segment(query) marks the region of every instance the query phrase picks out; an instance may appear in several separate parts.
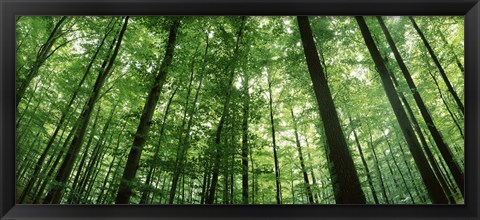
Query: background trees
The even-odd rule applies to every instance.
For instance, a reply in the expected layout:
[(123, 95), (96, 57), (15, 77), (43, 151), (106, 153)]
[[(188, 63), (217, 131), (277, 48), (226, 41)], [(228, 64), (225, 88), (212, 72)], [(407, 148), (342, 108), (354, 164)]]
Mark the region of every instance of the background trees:
[(357, 203), (390, 204), (463, 203), (463, 31), (463, 20), (454, 17), (119, 17), (26, 17), (17, 19), (17, 188), (17, 203), (111, 204), (118, 203), (143, 204), (308, 204)]

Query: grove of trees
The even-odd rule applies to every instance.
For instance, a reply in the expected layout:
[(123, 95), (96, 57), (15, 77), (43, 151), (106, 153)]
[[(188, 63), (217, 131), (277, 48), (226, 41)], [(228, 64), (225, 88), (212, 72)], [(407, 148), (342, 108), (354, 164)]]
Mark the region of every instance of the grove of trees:
[(16, 197), (19, 204), (464, 204), (464, 35), (463, 16), (428, 17), (332, 16), (117, 16), (18, 16), (16, 20)]

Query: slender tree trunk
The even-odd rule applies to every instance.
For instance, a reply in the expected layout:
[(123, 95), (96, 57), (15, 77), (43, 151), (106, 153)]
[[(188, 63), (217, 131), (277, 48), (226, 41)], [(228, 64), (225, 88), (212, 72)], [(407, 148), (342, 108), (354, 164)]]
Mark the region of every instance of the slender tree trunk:
[(373, 141), (373, 137), (371, 132), (370, 127), (368, 127), (369, 131), (370, 138), (369, 145), (372, 151), (374, 158), (375, 166), (380, 183), (381, 188), (381, 192), (383, 197), (386, 204), (390, 204), (390, 201), (389, 201), (386, 189), (383, 179), (382, 173), (380, 167), (379, 161), (375, 150), (376, 145), (374, 145)]
[[(362, 161), (362, 163), (364, 166), (367, 177), (367, 179), (375, 204), (379, 204), (379, 200), (378, 199), (377, 194), (374, 187), (373, 182), (368, 165), (365, 159), (357, 134), (354, 127), (352, 129), (357, 147), (358, 150)], [(352, 125), (352, 119), (349, 117), (350, 124)]]
[(65, 186), (70, 176), (75, 160), (83, 142), (84, 136), (90, 120), (91, 114), (94, 108), (101, 90), (106, 79), (113, 65), (119, 50), (128, 22), (128, 17), (127, 15), (123, 26), (116, 42), (115, 48), (105, 69), (100, 72), (94, 85), (92, 93), (88, 101), (85, 110), (84, 108), (81, 115), (78, 120), (82, 122), (80, 126), (76, 133), (68, 150), (65, 158), (60, 169), (57, 174), (56, 179), (61, 185), (60, 187), (55, 187), (51, 189), (46, 198), (43, 202), (44, 204), (55, 203), (59, 203), (62, 198)]
[[(175, 168), (174, 176), (173, 176), (171, 189), (170, 191), (169, 204), (172, 204), (175, 196), (178, 178), (181, 172), (183, 172), (184, 160), (186, 154), (190, 144), (190, 133), (193, 122), (193, 118), (196, 111), (196, 107), (198, 102), (199, 93), (202, 86), (205, 73), (206, 59), (208, 52), (209, 45), (208, 34), (206, 34), (206, 42), (205, 51), (203, 57), (203, 63), (202, 68), (200, 72), (200, 77), (190, 112), (189, 117), (187, 124), (187, 127), (184, 132), (185, 136), (182, 140), (182, 133), (178, 136), (180, 137), (179, 144), (179, 152), (177, 156), (177, 160)], [(188, 87), (188, 91), (184, 114), (184, 120), (185, 122), (186, 115), (189, 107), (188, 102), (190, 94), (190, 89), (192, 85), (193, 80), (194, 66), (194, 62), (195, 60), (194, 57), (191, 66), (191, 73), (190, 82)], [(184, 124), (182, 122), (181, 131), (183, 131)]]
[(253, 149), (250, 148), (249, 150), (250, 154), (250, 160), (252, 176), (252, 188), (251, 193), (251, 204), (255, 204), (255, 196), (257, 192), (256, 190), (259, 189), (254, 185), (256, 184), (255, 179), (255, 171), (254, 173), (255, 168), (253, 158)]
[[(195, 57), (192, 57), (191, 70), (190, 78), (187, 89), (187, 95), (185, 99), (184, 112), (183, 111), (182, 123), (179, 130), (178, 137), (178, 144), (175, 164), (174, 165), (174, 169), (170, 192), (169, 199), (169, 204), (173, 204), (177, 188), (178, 181), (183, 172), (183, 162), (187, 149), (187, 141), (183, 139), (183, 135), (187, 118), (187, 114), (189, 109), (189, 104), (192, 84), (193, 84), (194, 75)], [(195, 56), (198, 50), (198, 46), (194, 53)]]
[(205, 200), (208, 195), (208, 193), (207, 191), (209, 187), (208, 185), (210, 169), (210, 161), (206, 161), (203, 178), (202, 185), (202, 190), (200, 204), (204, 204)]
[[(81, 182), (80, 181), (80, 186), (76, 189), (78, 194), (80, 194), (79, 198), (81, 198), (85, 191), (89, 192), (86, 189), (88, 183), (91, 178), (92, 173), (93, 171), (95, 175), (95, 168), (102, 159), (104, 155), (103, 150), (104, 152), (105, 146), (105, 137), (118, 104), (118, 103), (119, 102), (115, 103), (113, 108), (103, 128), (98, 141), (97, 142), (89, 162), (87, 166)], [(109, 139), (111, 140), (111, 136), (113, 136), (113, 132)], [(109, 143), (111, 143), (110, 140)], [(101, 157), (100, 159), (98, 158)]]
[(300, 143), (299, 137), (297, 129), (297, 123), (294, 114), (293, 109), (289, 109), (291, 110), (291, 115), (293, 120), (295, 137), (297, 147), (297, 151), (299, 155), (300, 162), (306, 189), (308, 200), (309, 203), (312, 204), (314, 203), (314, 200), (308, 176), (306, 167), (305, 165), (303, 156)]
[[(118, 153), (120, 145), (120, 141), (123, 133), (126, 127), (127, 123), (127, 121), (125, 121), (122, 126), (117, 138), (116, 146), (112, 154), (113, 157), (103, 183), (101, 189), (100, 193), (97, 200), (97, 204), (103, 204), (104, 202), (104, 198), (103, 198), (107, 182), (112, 169), (115, 163), (117, 156), (119, 156), (119, 153)], [(116, 176), (116, 172), (114, 172), (114, 177)], [(110, 187), (112, 184), (113, 183), (110, 183)]]
[[(32, 204), (38, 204), (44, 191), (49, 181), (47, 179), (43, 181), (41, 185), (37, 191), (33, 200)], [(62, 157), (64, 152), (63, 148), (58, 154), (50, 169), (47, 174), (47, 178), (53, 175), (54, 172)]]
[[(161, 128), (160, 128), (158, 144), (155, 149), (153, 160), (153, 164), (150, 167), (144, 184), (145, 184), (146, 187), (150, 187), (151, 180), (155, 169), (157, 165), (157, 158), (159, 157), (160, 149), (161, 144), (162, 146), (162, 142), (165, 126), (166, 126), (166, 122), (169, 112), (172, 101), (177, 91), (178, 87), (179, 86), (177, 86), (172, 93), (167, 103), (163, 117), (162, 122)], [(149, 190), (143, 190), (141, 198), (139, 204), (145, 204), (148, 198), (149, 194)]]
[(32, 66), (27, 74), (25, 79), (21, 82), (16, 92), (16, 107), (17, 107), (30, 83), (38, 74), (40, 68), (47, 59), (49, 57), (51, 49), (54, 44), (58, 39), (61, 34), (61, 30), (62, 26), (68, 18), (67, 16), (63, 16), (55, 25), (46, 42), (42, 45), (37, 53), (35, 60)]
[[(446, 186), (444, 178), (440, 174), (436, 161), (432, 153), (429, 148), (424, 135), (416, 118), (411, 107), (410, 106), (406, 98), (403, 94), (403, 92), (397, 92), (405, 108), (410, 119), (413, 124), (413, 127), (417, 134), (420, 140), (422, 146), (426, 154), (432, 168), (436, 176), (444, 191), (451, 203), (455, 203), (453, 199), (452, 194), (447, 186)], [(395, 76), (392, 71), (388, 71), (396, 89), (398, 90), (399, 84)], [(388, 64), (388, 60), (384, 59), (385, 63)], [(412, 199), (413, 201), (413, 196)]]
[[(451, 171), (463, 195), (464, 195), (464, 175), (459, 166), (455, 161), (452, 153), (450, 149), (444, 141), (424, 103), (411, 76), (398, 51), (389, 32), (388, 31), (381, 17), (377, 17), (378, 20), (390, 46), (406, 80), (409, 87), (422, 115), (433, 138), (438, 148)], [(416, 24), (412, 17), (410, 18), (416, 29), (419, 34), (421, 34), (423, 40), (429, 51), (432, 56), (436, 61), (436, 58), (433, 52), (428, 43)], [(439, 68), (440, 69), (441, 67), (437, 59), (436, 63)], [(443, 70), (441, 70), (441, 74), (444, 74)], [(461, 109), (463, 114), (463, 104)], [(446, 76), (444, 78), (447, 82)]]
[(450, 51), (454, 58), (457, 65), (457, 66), (461, 72), (464, 77), (464, 67), (457, 55), (453, 49), (450, 43), (449, 44), (445, 36), (442, 31), (437, 31), (437, 32), (442, 40), (444, 44)]
[(208, 196), (205, 202), (207, 204), (212, 204), (214, 203), (217, 184), (218, 180), (220, 163), (221, 161), (220, 148), (222, 133), (226, 117), (229, 111), (230, 101), (234, 77), (235, 64), (237, 63), (238, 53), (240, 42), (245, 24), (245, 17), (242, 17), (242, 23), (240, 28), (237, 33), (236, 40), (236, 45), (234, 50), (233, 57), (230, 62), (230, 63), (226, 68), (227, 72), (230, 67), (230, 74), (229, 81), (227, 85), (227, 89), (226, 98), (223, 107), (222, 115), (219, 121), (216, 132), (215, 137), (215, 154), (213, 164), (212, 177)]
[[(412, 23), (414, 27), (414, 28), (419, 35), (433, 60), (439, 71), (448, 89), (455, 101), (461, 113), (464, 114), (464, 106), (458, 95), (453, 88), (443, 68), (434, 52), (429, 43), (425, 37), (423, 33), (419, 28), (417, 24), (412, 16), (409, 16), (409, 18)], [(463, 195), (463, 185), (462, 183), (461, 189)], [(457, 184), (459, 184), (458, 181)]]
[[(314, 187), (315, 188), (311, 190), (317, 192), (314, 192), (314, 203), (321, 203), (321, 198), (320, 194), (316, 188), (318, 187), (317, 182), (317, 180), (313, 170), (312, 166), (310, 166), (310, 174), (312, 177), (312, 183)], [(310, 152), (307, 152), (308, 161), (312, 161)], [(305, 138), (306, 143), (307, 147), (307, 149), (310, 148), (309, 143), (307, 138)]]
[(438, 83), (438, 81), (432, 72), (428, 70), (429, 74), (432, 78), (433, 79), (436, 86), (437, 90), (440, 95), (442, 102), (446, 108), (449, 113), (449, 114), (456, 126), (462, 138), (465, 139), (464, 136), (463, 130), (460, 125), (458, 121), (458, 119), (455, 115), (451, 110), (443, 93)]
[(402, 155), (402, 159), (405, 165), (407, 171), (410, 178), (411, 183), (414, 188), (416, 193), (417, 193), (417, 197), (418, 197), (422, 200), (420, 201), (424, 203), (426, 202), (426, 198), (425, 200), (423, 193), (419, 192), (421, 191), (417, 185), (415, 180), (418, 179), (413, 175), (409, 161), (408, 163), (406, 154), (403, 149), (403, 145), (398, 141), (399, 136), (396, 137), (397, 141), (397, 145), (400, 150)]
[(242, 162), (242, 204), (247, 204), (249, 203), (248, 199), (249, 195), (248, 188), (248, 158), (249, 154), (248, 149), (248, 137), (249, 137), (248, 133), (249, 123), (248, 125), (249, 113), (250, 98), (249, 89), (249, 80), (248, 73), (245, 73), (243, 80), (243, 99), (244, 99), (243, 103), (242, 130), (242, 146), (241, 150)]
[(396, 156), (391, 145), (390, 141), (388, 140), (388, 136), (382, 131), (383, 134), (386, 139), (388, 147), (390, 151), (390, 154), (394, 163), (395, 167), (397, 168), (398, 172), (400, 175), (403, 183), (407, 192), (412, 200), (412, 203), (416, 203), (414, 198), (408, 187), (408, 185), (400, 168), (395, 158), (396, 158)]
[(77, 121), (73, 126), (71, 130), (67, 136), (63, 144), (59, 149), (61, 149), (60, 153), (58, 155), (55, 160), (55, 161), (49, 170), (46, 177), (47, 179), (43, 181), (43, 182), (40, 188), (37, 192), (33, 203), (36, 204), (40, 201), (42, 195), (50, 179), (54, 179), (53, 174), (55, 171), (61, 159), (63, 158), (64, 150), (70, 141), (70, 140), (77, 129), (79, 124), (79, 123), (78, 119)]
[(95, 118), (90, 133), (90, 137), (86, 145), (86, 148), (83, 155), (81, 160), (78, 166), (78, 169), (75, 175), (75, 177), (72, 184), (72, 188), (70, 192), (70, 194), (68, 198), (67, 203), (71, 204), (73, 202), (78, 202), (79, 197), (76, 195), (78, 191), (76, 190), (77, 188), (78, 182), (82, 173), (82, 170), (86, 161), (93, 137), (95, 136), (96, 132), (97, 123), (100, 115), (100, 105), (97, 109), (96, 117)]
[(336, 202), (340, 204), (365, 204), (366, 200), (360, 184), (354, 163), (342, 130), (332, 97), (331, 93), (328, 86), (323, 69), (320, 63), (319, 59), (313, 39), (308, 17), (298, 16), (298, 23), (308, 68), (311, 77), (316, 98), (323, 124), (327, 141), (327, 156), (329, 159), (329, 169)]
[(270, 120), (271, 128), (272, 142), (274, 161), (275, 172), (276, 188), (276, 198), (277, 204), (282, 204), (281, 184), (280, 177), (280, 170), (277, 153), (277, 149), (275, 131), (274, 119), (273, 108), (273, 100), (272, 96), (273, 96), (271, 87), (272, 83), (270, 79), (270, 76), (268, 76), (268, 84), (269, 100)]
[[(33, 99), (34, 95), (31, 95), (28, 99), (26, 104), (24, 105), (26, 106), (24, 110), (23, 110), (21, 114), (18, 114), (18, 119), (16, 123), (16, 128), (17, 130), (20, 126), (20, 123), (28, 111), (29, 107), (31, 106), (30, 104)], [(39, 86), (41, 83), (40, 79), (39, 81), (36, 82), (34, 88), (33, 87), (33, 92), (34, 94), (38, 92)]]
[(58, 133), (63, 126), (64, 122), (65, 122), (70, 109), (72, 108), (73, 103), (77, 96), (80, 90), (92, 67), (95, 60), (109, 33), (113, 30), (113, 26), (109, 30), (104, 36), (99, 45), (87, 67), (85, 72), (68, 103), (62, 112), (60, 119), (52, 135), (47, 143), (47, 145), (43, 152), (38, 159), (34, 167), (34, 171), (23, 192), (22, 195), (28, 193), (31, 188), (36, 180), (46, 157), (51, 148)]
[[(229, 197), (230, 204), (235, 204), (234, 198), (234, 190), (235, 186), (234, 181), (234, 170), (235, 154), (233, 151), (231, 154), (230, 172), (230, 199)], [(232, 143), (233, 145), (233, 141), (232, 139)], [(233, 137), (232, 138), (233, 140)]]
[(360, 16), (355, 16), (357, 22), (361, 30), (363, 37), (381, 78), (384, 89), (403, 133), (416, 164), (419, 169), (422, 179), (428, 190), (431, 201), (436, 204), (444, 204), (449, 202), (443, 191), (440, 184), (436, 178), (432, 170), (429, 165), (427, 160), (421, 149), (420, 145), (415, 137), (415, 134), (396, 92), (392, 81), (389, 75), (385, 65), (374, 41), (364, 19)]
[[(385, 151), (381, 150), (383, 151), (381, 151), (383, 155), (384, 163), (387, 164), (388, 171), (389, 171), (391, 176), (391, 180), (393, 180), (394, 189), (399, 189), (400, 186), (399, 185), (397, 181), (396, 176), (389, 161), (385, 152)], [(395, 203), (395, 197), (391, 200), (393, 200), (393, 203)], [(387, 142), (388, 144), (388, 139)], [(408, 191), (408, 188), (407, 189)], [(391, 195), (391, 192), (390, 193)]]
[(131, 182), (134, 178), (138, 169), (141, 156), (149, 131), (151, 124), (152, 117), (158, 101), (168, 70), (173, 58), (176, 41), (177, 33), (180, 23), (180, 18), (175, 18), (170, 28), (168, 40), (166, 47), (165, 54), (158, 73), (156, 77), (153, 85), (148, 95), (143, 111), (138, 128), (137, 129), (133, 143), (129, 153), (127, 161), (120, 184), (116, 197), (116, 204), (128, 204), (132, 193)]

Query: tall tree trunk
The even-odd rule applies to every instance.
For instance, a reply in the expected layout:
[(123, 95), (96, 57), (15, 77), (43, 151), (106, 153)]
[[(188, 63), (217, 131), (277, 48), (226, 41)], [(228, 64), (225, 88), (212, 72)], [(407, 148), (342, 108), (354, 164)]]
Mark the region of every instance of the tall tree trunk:
[(443, 94), (443, 92), (439, 85), (438, 81), (435, 76), (432, 72), (428, 70), (429, 74), (432, 78), (433, 79), (436, 86), (437, 90), (440, 95), (441, 100), (448, 112), (459, 132), (462, 138), (465, 139), (464, 135), (463, 130), (460, 125), (457, 118), (450, 108), (447, 102), (446, 98)]
[(202, 186), (201, 197), (200, 204), (204, 204), (205, 200), (208, 195), (207, 191), (209, 187), (208, 186), (209, 177), (210, 169), (210, 161), (207, 160), (205, 163), (204, 175), (203, 176)]
[(38, 74), (40, 68), (50, 55), (51, 48), (58, 39), (61, 34), (61, 30), (62, 26), (68, 18), (67, 16), (63, 16), (55, 25), (46, 42), (42, 45), (37, 53), (35, 60), (32, 66), (28, 72), (25, 79), (21, 82), (16, 92), (16, 107), (17, 107), (30, 83)]
[(72, 188), (70, 192), (70, 194), (68, 198), (67, 203), (71, 204), (73, 201), (74, 203), (78, 202), (79, 197), (77, 195), (77, 187), (80, 177), (82, 173), (82, 170), (86, 161), (91, 144), (92, 140), (93, 140), (96, 133), (96, 129), (98, 120), (100, 115), (100, 105), (97, 109), (96, 117), (95, 118), (90, 132), (90, 136), (86, 145), (86, 147), (84, 153), (80, 162), (78, 165), (78, 169), (75, 175), (75, 177), (72, 184)]
[(412, 203), (416, 203), (414, 198), (408, 187), (408, 185), (400, 168), (395, 158), (396, 158), (396, 155), (395, 155), (392, 147), (387, 135), (382, 131), (383, 134), (386, 139), (387, 143), (390, 153), (391, 156), (395, 166), (397, 168), (398, 172), (400, 175), (403, 183), (407, 192), (412, 200)]
[(295, 139), (296, 141), (297, 151), (299, 155), (300, 162), (306, 189), (308, 200), (310, 204), (314, 204), (314, 200), (308, 176), (306, 167), (304, 161), (299, 138), (297, 126), (297, 123), (294, 115), (293, 108), (291, 108), (291, 114), (294, 126)]
[(178, 135), (178, 144), (177, 149), (176, 160), (174, 164), (174, 169), (171, 186), (169, 198), (169, 204), (173, 204), (177, 188), (178, 181), (183, 172), (183, 162), (187, 149), (186, 142), (183, 138), (184, 131), (187, 118), (187, 114), (189, 109), (189, 105), (191, 90), (194, 78), (195, 56), (198, 50), (198, 46), (194, 53), (194, 57), (192, 58), (191, 67), (191, 71), (190, 78), (187, 89), (187, 96), (186, 94), (183, 116)]
[[(354, 127), (352, 129), (357, 147), (358, 150), (362, 161), (362, 163), (364, 166), (367, 178), (367, 181), (369, 185), (375, 204), (379, 204), (379, 200), (378, 199), (377, 194), (374, 187), (373, 182), (368, 165), (365, 159), (357, 134)], [(350, 125), (352, 125), (352, 120), (349, 116)]]
[(248, 125), (249, 113), (250, 98), (249, 89), (249, 80), (248, 73), (245, 73), (243, 80), (243, 101), (242, 132), (242, 145), (241, 149), (242, 163), (242, 204), (247, 204), (249, 203), (248, 199), (249, 195), (248, 190), (248, 157), (249, 153), (248, 148), (248, 137), (249, 137), (248, 133), (249, 123)]
[(100, 190), (99, 196), (98, 196), (96, 204), (102, 204), (103, 198), (105, 191), (106, 185), (109, 178), (111, 172), (115, 163), (116, 159), (118, 155), (118, 151), (120, 146), (120, 139), (125, 129), (127, 122), (126, 120), (121, 127), (121, 129), (117, 138), (117, 141), (116, 146), (112, 154), (113, 157), (107, 172), (105, 176), (104, 181)]
[[(77, 96), (84, 82), (87, 77), (94, 62), (100, 50), (109, 34), (113, 29), (113, 25), (104, 36), (99, 45), (87, 67), (87, 68), (82, 78), (76, 88), (73, 94), (68, 103), (62, 112), (60, 119), (52, 135), (47, 143), (47, 145), (43, 152), (38, 159), (34, 167), (34, 171), (30, 179), (27, 183), (22, 194), (21, 199), (24, 195), (28, 193), (35, 182), (41, 169), (45, 159), (51, 148), (58, 133), (66, 120), (69, 111), (72, 107), (73, 103)], [(23, 202), (18, 202), (21, 203)]]
[(168, 70), (173, 58), (176, 41), (177, 33), (180, 23), (180, 18), (175, 18), (170, 28), (168, 40), (166, 47), (165, 54), (158, 73), (156, 77), (153, 85), (149, 93), (141, 116), (139, 125), (137, 129), (133, 143), (129, 153), (127, 161), (116, 197), (116, 204), (128, 204), (132, 193), (131, 182), (134, 178), (138, 169), (141, 156), (149, 131), (153, 114), (157, 104)]
[(65, 158), (58, 172), (55, 180), (61, 184), (61, 186), (52, 188), (43, 202), (44, 204), (55, 203), (59, 203), (62, 198), (65, 186), (70, 176), (75, 160), (83, 142), (84, 136), (90, 120), (91, 114), (94, 108), (101, 90), (105, 81), (111, 70), (119, 50), (125, 31), (127, 27), (129, 17), (127, 16), (124, 23), (116, 42), (115, 48), (105, 69), (100, 72), (94, 85), (92, 93), (88, 101), (85, 110), (84, 108), (80, 117), (79, 116), (79, 121), (82, 121), (80, 126), (76, 133), (68, 150)]
[(368, 127), (370, 139), (369, 141), (369, 145), (372, 151), (374, 160), (375, 166), (377, 172), (378, 178), (380, 182), (381, 190), (382, 195), (386, 204), (390, 204), (390, 201), (389, 201), (386, 189), (383, 179), (382, 173), (380, 167), (379, 161), (375, 150), (376, 145), (374, 145), (373, 140), (372, 131), (371, 133), (370, 127)]
[(220, 148), (222, 133), (226, 117), (229, 111), (230, 101), (234, 77), (235, 67), (238, 60), (238, 54), (240, 43), (244, 29), (246, 17), (242, 17), (242, 23), (236, 35), (236, 45), (234, 51), (233, 56), (229, 64), (226, 68), (227, 72), (230, 68), (229, 82), (227, 84), (227, 89), (226, 96), (221, 117), (219, 121), (215, 135), (215, 149), (211, 182), (207, 198), (205, 202), (207, 204), (213, 204), (215, 199), (216, 187), (217, 187), (219, 172), (220, 163), (221, 161)]
[[(203, 168), (203, 175), (201, 185), (202, 186), (200, 196), (200, 204), (203, 204), (205, 199), (206, 191), (207, 187), (206, 186), (207, 181), (208, 165), (208, 161), (205, 161), (205, 163), (202, 168)], [(201, 158), (203, 158), (202, 156)]]
[[(464, 114), (464, 106), (458, 95), (453, 88), (443, 68), (434, 52), (429, 43), (425, 37), (423, 33), (419, 28), (417, 24), (412, 16), (409, 16), (409, 18), (412, 23), (414, 27), (414, 28), (419, 35), (433, 60), (439, 71), (448, 89), (455, 101), (461, 113)], [(460, 187), (463, 189), (463, 185)], [(463, 190), (462, 192), (463, 195)]]
[(251, 204), (255, 204), (255, 196), (257, 192), (256, 190), (259, 189), (255, 187), (256, 182), (255, 181), (255, 171), (254, 173), (255, 168), (253, 158), (253, 150), (251, 147), (249, 150), (250, 156), (249, 154), (251, 167), (252, 176), (252, 180), (251, 201), (252, 201)]
[(360, 184), (354, 163), (342, 130), (332, 97), (331, 93), (328, 86), (323, 69), (320, 63), (316, 48), (313, 39), (308, 17), (298, 16), (298, 23), (308, 68), (311, 77), (316, 98), (323, 124), (327, 141), (327, 156), (329, 159), (329, 169), (335, 196), (336, 202), (340, 204), (365, 204), (366, 200)]
[(103, 156), (104, 155), (103, 151), (105, 147), (105, 137), (116, 109), (118, 105), (118, 101), (117, 103), (115, 103), (113, 108), (103, 128), (98, 141), (97, 140), (96, 146), (93, 151), (85, 172), (78, 188), (75, 189), (79, 195), (78, 199), (82, 197), (82, 196), (86, 190), (86, 189), (89, 179), (91, 179), (92, 172), (95, 172), (95, 167), (97, 166), (98, 162), (102, 160), (102, 159), (99, 160), (98, 158)]
[[(398, 92), (400, 98), (405, 108), (410, 119), (413, 124), (413, 127), (417, 134), (420, 140), (422, 146), (426, 154), (432, 168), (447, 196), (451, 203), (455, 203), (453, 199), (452, 194), (447, 185), (446, 187), (445, 181), (439, 170), (438, 165), (432, 153), (429, 148), (424, 135), (416, 118), (411, 107), (406, 98), (403, 94), (403, 92)], [(389, 71), (390, 76), (393, 82), (395, 87), (398, 91), (399, 87), (399, 84), (395, 76), (392, 71)], [(388, 60), (384, 59), (385, 63), (388, 65)], [(413, 201), (413, 196), (412, 199)]]
[(436, 178), (432, 170), (429, 165), (427, 160), (421, 149), (420, 145), (415, 137), (415, 134), (396, 92), (392, 81), (380, 54), (375, 44), (365, 21), (360, 15), (355, 17), (359, 26), (367, 47), (378, 70), (383, 86), (394, 112), (413, 157), (421, 175), (422, 179), (428, 190), (431, 201), (436, 204), (444, 204), (449, 202), (443, 191), (440, 184)]
[[(32, 204), (38, 204), (44, 191), (49, 181), (46, 178), (41, 184), (39, 188), (35, 194)], [(46, 176), (47, 176), (47, 178), (53, 175), (53, 174), (63, 155), (64, 151), (63, 148), (58, 154), (58, 155), (52, 165)]]
[[(409, 87), (422, 115), (433, 138), (438, 148), (451, 171), (463, 196), (464, 194), (464, 175), (459, 166), (455, 161), (452, 152), (443, 139), (426, 107), (424, 102), (420, 95), (414, 82), (393, 40), (381, 17), (377, 16), (377, 19), (380, 24), (383, 31), (386, 37), (390, 47), (393, 52), (399, 66), (406, 80)], [(422, 39), (427, 47), (433, 58), (435, 56), (422, 33)], [(420, 35), (421, 31), (419, 30), (412, 17), (409, 17)], [(462, 113), (463, 111), (463, 105), (462, 107)], [(440, 65), (439, 63), (436, 65)]]
[(420, 192), (421, 190), (417, 184), (417, 181), (414, 180), (418, 179), (413, 175), (411, 167), (408, 161), (407, 160), (407, 156), (403, 148), (405, 146), (398, 141), (399, 137), (397, 135), (396, 137), (397, 141), (397, 145), (400, 150), (402, 155), (402, 159), (404, 163), (408, 174), (410, 178), (411, 183), (414, 188), (417, 195), (421, 200), (421, 202), (426, 203), (426, 199), (423, 192)]
[[(199, 92), (203, 83), (203, 79), (205, 74), (206, 58), (208, 51), (209, 44), (208, 39), (208, 33), (206, 36), (206, 44), (205, 51), (203, 57), (203, 63), (202, 68), (200, 72), (200, 78), (195, 94), (191, 109), (189, 109), (189, 100), (194, 77), (195, 57), (192, 58), (190, 79), (187, 91), (186, 103), (185, 106), (182, 124), (180, 128), (179, 139), (179, 143), (176, 160), (174, 173), (173, 175), (170, 193), (169, 200), (169, 204), (172, 204), (176, 193), (177, 184), (179, 176), (183, 171), (184, 167), (185, 157), (189, 148), (190, 136), (191, 127), (193, 122), (193, 117), (195, 113), (198, 100)], [(184, 129), (187, 113), (189, 113), (189, 116), (187, 124), (187, 128)], [(195, 55), (199, 47), (198, 46), (194, 53)], [(182, 136), (185, 134), (185, 137)]]
[(281, 184), (280, 177), (280, 170), (277, 153), (277, 149), (275, 131), (274, 119), (273, 108), (273, 100), (272, 95), (273, 97), (271, 86), (272, 88), (272, 83), (270, 79), (270, 76), (268, 76), (268, 82), (269, 102), (270, 120), (271, 128), (272, 142), (274, 161), (275, 174), (276, 186), (276, 198), (277, 204), (282, 204)]
[[(24, 110), (23, 110), (21, 114), (17, 114), (17, 119), (18, 117), (16, 124), (16, 128), (17, 130), (20, 126), (20, 123), (28, 111), (29, 107), (31, 106), (30, 104), (34, 97), (34, 95), (31, 95), (28, 99), (26, 104), (24, 105), (26, 106)], [(36, 89), (40, 89), (39, 86), (41, 83), (40, 79), (39, 81), (36, 82), (33, 89), (33, 93), (38, 93), (38, 90)], [(40, 103), (42, 102), (40, 101), (39, 101)]]
[(450, 50), (451, 54), (453, 54), (455, 61), (457, 65), (457, 66), (461, 72), (464, 77), (464, 67), (457, 55), (453, 49), (452, 46), (447, 40), (444, 34), (443, 35), (443, 31), (437, 31), (437, 32), (444, 43), (445, 46)]
[[(177, 91), (178, 87), (179, 86), (177, 86), (172, 93), (167, 103), (163, 117), (159, 135), (158, 145), (156, 146), (153, 158), (153, 163), (151, 164), (144, 184), (145, 184), (146, 187), (150, 187), (151, 180), (154, 172), (154, 170), (157, 165), (157, 158), (159, 157), (160, 149), (162, 145), (162, 141), (165, 127), (166, 126), (166, 122), (169, 112), (172, 101)], [(143, 190), (141, 198), (139, 204), (145, 204), (147, 201), (149, 194), (149, 190)]]
[[(181, 172), (183, 172), (184, 161), (185, 156), (190, 145), (190, 133), (193, 122), (193, 118), (196, 111), (196, 107), (198, 102), (199, 93), (203, 84), (203, 78), (204, 80), (206, 62), (209, 46), (208, 34), (206, 34), (206, 43), (205, 50), (203, 56), (203, 63), (202, 68), (200, 72), (200, 77), (198, 85), (195, 94), (191, 109), (190, 108), (189, 118), (187, 123), (187, 127), (184, 132), (185, 136), (182, 140), (182, 133), (178, 136), (180, 137), (179, 144), (179, 153), (177, 156), (177, 160), (174, 175), (172, 179), (172, 183), (169, 200), (169, 204), (172, 204), (175, 196), (178, 178)], [(192, 70), (191, 71), (191, 77), (188, 89), (187, 100), (185, 107), (184, 118), (185, 119), (187, 111), (189, 106), (188, 101), (190, 93), (190, 87), (192, 86), (194, 69), (194, 62), (195, 60), (194, 57), (191, 66)], [(183, 131), (183, 123), (180, 130)]]

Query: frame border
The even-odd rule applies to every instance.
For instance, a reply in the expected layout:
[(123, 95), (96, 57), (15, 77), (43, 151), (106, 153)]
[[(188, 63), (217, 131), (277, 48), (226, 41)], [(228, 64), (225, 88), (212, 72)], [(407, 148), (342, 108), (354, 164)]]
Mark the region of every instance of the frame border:
[[(171, 0), (68, 0), (0, 0), (0, 157), (0, 219), (119, 219), (210, 219), (214, 218), (229, 219), (404, 219), (441, 219), (445, 220), (462, 219), (479, 219), (479, 181), (480, 171), (479, 152), (480, 121), (478, 116), (480, 100), (479, 91), (480, 80), (479, 76), (480, 44), (480, 0), (319, 0)], [(464, 205), (247, 205), (71, 205), (15, 205), (15, 198), (15, 45), (15, 15), (125, 15), (135, 15), (465, 15), (465, 105), (466, 109), (465, 132), (465, 176), (467, 192)]]

